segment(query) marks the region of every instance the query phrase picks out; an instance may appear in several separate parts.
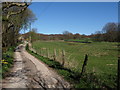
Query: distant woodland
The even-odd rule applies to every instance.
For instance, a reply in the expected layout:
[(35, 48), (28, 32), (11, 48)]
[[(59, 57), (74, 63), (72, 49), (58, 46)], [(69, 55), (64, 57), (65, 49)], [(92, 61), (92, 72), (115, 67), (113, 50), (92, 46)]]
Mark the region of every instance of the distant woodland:
[(101, 31), (97, 31), (94, 33), (90, 35), (88, 35), (82, 34), (82, 35), (78, 33), (74, 34), (68, 31), (64, 31), (62, 34), (52, 34), (46, 35), (48, 34), (43, 34), (37, 33), (37, 29), (35, 28), (34, 28), (28, 32), (24, 34), (23, 35), (25, 39), (29, 39), (31, 35), (31, 41), (42, 40), (66, 40), (73, 39), (80, 40), (85, 38), (89, 39), (93, 41), (98, 41), (113, 42), (118, 42), (120, 41), (120, 37), (118, 36), (120, 36), (120, 32), (118, 28), (119, 25), (116, 23), (107, 23), (103, 28)]

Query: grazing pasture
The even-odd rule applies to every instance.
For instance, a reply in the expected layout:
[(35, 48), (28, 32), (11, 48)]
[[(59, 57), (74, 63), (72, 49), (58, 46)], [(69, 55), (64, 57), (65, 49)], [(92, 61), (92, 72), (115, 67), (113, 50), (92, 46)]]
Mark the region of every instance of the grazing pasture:
[[(62, 60), (61, 55), (62, 57), (62, 50), (66, 51), (65, 52), (65, 62), (64, 67), (66, 67), (72, 70), (77, 72), (81, 72), (82, 66), (84, 61), (85, 55), (86, 53), (88, 56), (88, 60), (85, 73), (94, 73), (94, 74), (96, 77), (96, 79), (99, 79), (101, 83), (108, 87), (113, 88), (115, 88), (117, 84), (116, 80), (117, 70), (117, 57), (118, 53), (117, 48), (117, 43), (113, 42), (101, 42), (83, 43), (72, 42), (56, 41), (35, 41), (37, 42), (33, 42), (32, 46), (37, 52), (38, 53), (42, 53), (46, 58), (49, 53), (49, 58), (54, 59), (54, 53), (56, 56), (56, 61), (61, 62)], [(76, 86), (79, 87), (81, 87), (81, 85)]]

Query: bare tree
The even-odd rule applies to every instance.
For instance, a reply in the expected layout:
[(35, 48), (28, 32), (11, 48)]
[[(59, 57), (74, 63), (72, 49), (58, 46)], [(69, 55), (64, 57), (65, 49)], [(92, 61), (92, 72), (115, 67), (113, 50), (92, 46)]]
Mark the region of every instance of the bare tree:
[(102, 31), (99, 31), (95, 32), (93, 39), (96, 41), (104, 41), (113, 42), (117, 42), (118, 40), (119, 35), (118, 32), (119, 34), (118, 25), (117, 23), (108, 23), (103, 27)]
[(64, 39), (73, 39), (73, 34), (72, 33), (68, 31), (64, 31), (63, 33), (64, 37)]
[(110, 42), (116, 41), (117, 37), (117, 31), (118, 27), (116, 23), (108, 23), (103, 27), (102, 31), (104, 34), (104, 40), (107, 41), (112, 41)]

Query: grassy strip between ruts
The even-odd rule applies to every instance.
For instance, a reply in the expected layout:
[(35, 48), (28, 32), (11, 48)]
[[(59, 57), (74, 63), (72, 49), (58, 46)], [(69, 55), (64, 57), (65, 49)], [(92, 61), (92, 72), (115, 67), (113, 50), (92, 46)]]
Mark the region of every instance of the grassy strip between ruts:
[(2, 56), (2, 60), (0, 61), (1, 65), (0, 72), (0, 78), (4, 78), (6, 73), (9, 71), (10, 67), (12, 67), (13, 63), (13, 59), (14, 59), (13, 57), (14, 53), (14, 47), (10, 47), (7, 52), (6, 50), (6, 53), (3, 53)]
[(100, 81), (101, 80), (97, 77), (96, 77), (94, 73), (83, 73), (85, 74), (81, 77), (83, 78), (80, 78), (80, 72), (74, 71), (64, 67), (58, 62), (48, 58), (41, 56), (38, 54), (33, 52), (28, 49), (28, 44), (26, 48), (26, 49), (29, 53), (37, 58), (42, 61), (50, 67), (54, 69), (58, 72), (58, 74), (62, 75), (64, 78), (72, 84), (74, 88), (108, 88), (108, 89), (111, 87), (107, 86), (106, 85), (104, 82)]

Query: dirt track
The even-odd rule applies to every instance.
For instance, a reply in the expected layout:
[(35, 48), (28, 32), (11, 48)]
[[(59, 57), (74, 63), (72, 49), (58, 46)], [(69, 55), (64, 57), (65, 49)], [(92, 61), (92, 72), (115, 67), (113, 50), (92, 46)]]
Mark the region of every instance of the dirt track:
[(18, 47), (22, 47), (16, 52), (15, 51), (15, 55), (14, 66), (11, 71), (7, 76), (2, 82), (2, 83), (3, 88), (44, 88), (42, 89), (51, 88), (61, 88), (65, 89), (66, 88), (70, 88), (70, 84), (61, 77), (55, 72), (44, 64), (44, 63), (37, 59), (33, 56), (28, 53), (25, 49), (25, 45), (21, 45)]

